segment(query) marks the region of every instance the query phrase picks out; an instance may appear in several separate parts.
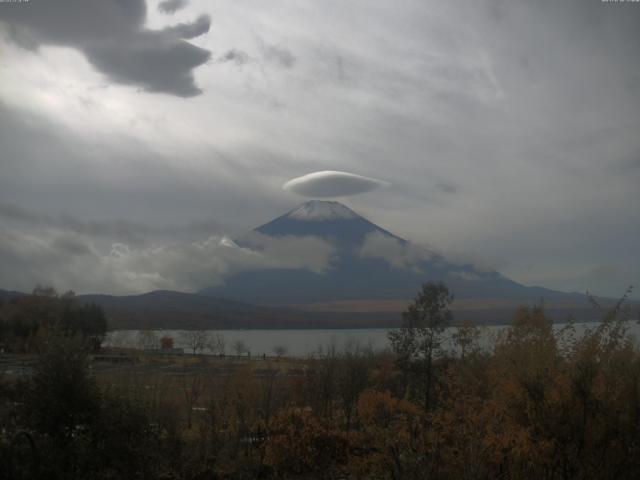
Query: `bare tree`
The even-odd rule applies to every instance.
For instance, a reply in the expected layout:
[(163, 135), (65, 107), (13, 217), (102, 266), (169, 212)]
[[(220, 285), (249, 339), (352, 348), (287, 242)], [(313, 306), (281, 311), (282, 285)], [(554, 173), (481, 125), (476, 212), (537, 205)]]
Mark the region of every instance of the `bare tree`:
[(266, 425), (269, 425), (273, 412), (277, 410), (278, 404), (278, 394), (280, 391), (277, 384), (278, 378), (278, 370), (270, 368), (267, 368), (260, 376), (261, 411), (262, 417)]
[(205, 389), (205, 383), (200, 373), (194, 373), (190, 375), (185, 372), (182, 376), (182, 384), (187, 410), (187, 420), (188, 428), (190, 429), (192, 425), (192, 418), (193, 410)]
[(356, 403), (360, 395), (368, 385), (368, 377), (373, 355), (373, 351), (371, 346), (364, 346), (356, 341), (348, 341), (345, 346), (340, 359), (340, 367), (337, 371), (337, 388), (340, 401), (344, 416), (345, 424), (345, 430), (349, 430)]
[(114, 331), (108, 333), (106, 338), (106, 342), (109, 346), (117, 348), (121, 348), (131, 346), (131, 340), (128, 336), (128, 332), (124, 331)]
[(208, 347), (212, 353), (217, 355), (224, 356), (226, 349), (226, 343), (223, 335), (218, 332), (213, 333), (215, 334), (210, 334)]
[(285, 356), (288, 352), (288, 350), (286, 346), (282, 345), (277, 345), (273, 346), (272, 350), (277, 357), (279, 358)]
[(182, 343), (186, 345), (189, 350), (191, 350), (194, 355), (210, 345), (210, 335), (208, 331), (204, 330), (189, 330), (181, 332), (180, 336)]
[(233, 349), (237, 356), (241, 356), (244, 353), (248, 351), (248, 348), (246, 344), (243, 340), (236, 340), (233, 344)]
[(306, 402), (321, 416), (325, 418), (329, 418), (334, 410), (334, 406), (337, 395), (337, 374), (339, 366), (339, 357), (336, 345), (333, 342), (325, 348), (319, 347), (317, 351), (309, 360), (308, 367), (305, 372), (306, 382)]
[(136, 343), (140, 349), (145, 350), (156, 350), (159, 346), (159, 340), (157, 336), (154, 331), (150, 330), (140, 330), (137, 335)]

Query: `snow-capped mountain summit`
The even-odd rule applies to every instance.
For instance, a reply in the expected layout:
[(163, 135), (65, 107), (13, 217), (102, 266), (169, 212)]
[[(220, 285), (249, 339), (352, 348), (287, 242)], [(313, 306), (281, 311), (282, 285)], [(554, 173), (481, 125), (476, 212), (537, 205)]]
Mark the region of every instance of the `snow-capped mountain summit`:
[[(302, 204), (274, 220), (256, 228), (253, 232), (274, 237), (281, 237), (286, 235), (299, 236), (316, 236), (329, 241), (341, 250), (347, 249), (352, 250), (362, 245), (367, 235), (376, 232), (384, 236), (393, 238), (402, 243), (406, 243), (404, 240), (379, 227), (358, 214), (346, 206), (336, 201), (327, 201), (313, 200)], [(243, 238), (239, 238), (238, 243), (243, 245)]]
[(336, 201), (324, 201), (314, 200), (305, 203), (288, 212), (284, 217), (305, 221), (321, 221), (343, 219), (352, 219), (359, 216), (346, 206)]

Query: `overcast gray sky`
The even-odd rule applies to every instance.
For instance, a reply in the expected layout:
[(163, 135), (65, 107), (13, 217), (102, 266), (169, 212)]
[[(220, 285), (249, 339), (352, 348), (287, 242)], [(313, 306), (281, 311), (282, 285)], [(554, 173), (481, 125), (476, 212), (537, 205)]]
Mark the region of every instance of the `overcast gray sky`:
[[(524, 284), (618, 296), (629, 285), (640, 283), (640, 3), (608, 3), (598, 0), (564, 1), (386, 1), (370, 0), (256, 1), (33, 0), (26, 3), (0, 3), (0, 288), (30, 290), (36, 282), (53, 283), (60, 289), (125, 293), (157, 288), (199, 289), (246, 265), (280, 265), (229, 250), (225, 240), (263, 223), (306, 200), (281, 187), (287, 180), (319, 170), (340, 170), (388, 182), (390, 186), (340, 200), (379, 225), (416, 243), (428, 245), (447, 255), (491, 267)], [(321, 269), (321, 259), (308, 259), (309, 268)], [(330, 252), (312, 244), (320, 256)]]

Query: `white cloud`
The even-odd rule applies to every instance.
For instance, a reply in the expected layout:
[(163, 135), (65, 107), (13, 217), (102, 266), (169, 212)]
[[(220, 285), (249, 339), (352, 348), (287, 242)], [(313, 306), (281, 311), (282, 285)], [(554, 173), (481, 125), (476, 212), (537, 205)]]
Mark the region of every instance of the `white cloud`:
[(470, 271), (456, 271), (454, 272), (450, 272), (449, 275), (453, 277), (457, 277), (468, 281), (479, 281), (483, 280), (483, 277), (474, 272)]
[(372, 232), (366, 236), (362, 246), (357, 254), (364, 258), (379, 258), (385, 260), (392, 266), (396, 268), (412, 270), (416, 272), (421, 272), (420, 266), (420, 262), (434, 259), (434, 254), (426, 249), (409, 243), (404, 243), (398, 239), (391, 237), (380, 232)]
[(389, 186), (388, 182), (372, 178), (341, 171), (318, 171), (301, 176), (288, 181), (283, 185), (283, 189), (303, 196), (314, 198), (324, 198), (349, 196), (371, 191), (384, 186)]
[(107, 249), (100, 249), (88, 237), (55, 229), (46, 229), (28, 233), (4, 229), (0, 231), (0, 285), (29, 292), (36, 284), (54, 285), (61, 290), (72, 289), (80, 293), (104, 293), (123, 294), (138, 293), (159, 289), (194, 291), (222, 283), (226, 275), (253, 269), (302, 268), (321, 273), (329, 268), (334, 249), (328, 243), (316, 237), (271, 237), (259, 234), (251, 236), (252, 248), (240, 247), (227, 237), (213, 236), (199, 241), (136, 246), (116, 242)]

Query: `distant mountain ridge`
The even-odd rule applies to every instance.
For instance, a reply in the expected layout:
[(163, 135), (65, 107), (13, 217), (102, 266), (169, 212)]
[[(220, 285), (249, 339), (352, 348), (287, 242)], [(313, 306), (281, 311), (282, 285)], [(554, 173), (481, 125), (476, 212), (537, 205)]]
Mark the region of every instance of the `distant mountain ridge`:
[[(374, 302), (351, 302), (331, 304), (311, 304), (288, 308), (253, 305), (196, 294), (171, 291), (153, 291), (144, 294), (119, 296), (94, 294), (78, 295), (75, 299), (82, 304), (92, 302), (103, 308), (107, 317), (109, 330), (134, 329), (277, 329), (334, 328), (386, 328), (399, 326), (401, 318), (400, 314), (409, 301), (391, 301), (382, 307)], [(477, 302), (455, 301), (452, 307), (455, 321), (472, 320), (480, 324), (502, 324), (510, 321), (516, 308), (520, 302), (487, 300)], [(569, 312), (577, 321), (591, 321), (598, 318), (592, 307), (584, 302), (567, 306), (547, 304), (545, 309), (551, 318), (557, 321), (565, 320)], [(22, 292), (12, 292), (0, 290), (0, 299), (3, 302), (29, 295)], [(629, 302), (636, 317), (640, 308), (640, 302)]]
[(18, 298), (23, 296), (27, 296), (28, 294), (23, 292), (13, 291), (4, 290), (0, 290), (0, 301), (8, 301), (14, 298)]
[[(296, 328), (336, 328), (387, 327), (398, 326), (399, 316), (394, 312), (361, 313), (337, 312), (312, 312), (299, 310), (292, 308), (259, 306), (191, 293), (163, 290), (155, 290), (147, 293), (123, 296), (99, 294), (84, 294), (75, 296), (75, 300), (81, 304), (94, 303), (103, 309), (107, 317), (109, 330), (144, 329), (233, 329), (266, 328), (273, 329)], [(26, 292), (0, 290), (0, 303), (29, 296)]]

